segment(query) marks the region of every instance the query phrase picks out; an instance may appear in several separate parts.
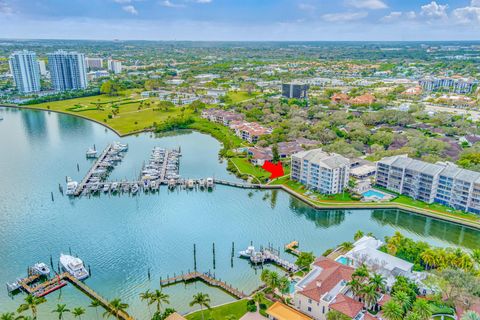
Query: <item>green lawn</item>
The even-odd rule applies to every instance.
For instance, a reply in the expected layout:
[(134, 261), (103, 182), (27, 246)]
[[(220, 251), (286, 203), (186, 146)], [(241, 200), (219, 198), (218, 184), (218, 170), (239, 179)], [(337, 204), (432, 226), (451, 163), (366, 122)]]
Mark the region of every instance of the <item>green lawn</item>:
[[(291, 180), (287, 177), (283, 177), (276, 180), (271, 184), (282, 184), (299, 193), (307, 197), (315, 196), (317, 200), (323, 201), (322, 200), (328, 201), (328, 200), (332, 201), (345, 202), (356, 202), (361, 203), (357, 200), (352, 199), (349, 193), (344, 193), (332, 195), (327, 195), (321, 194), (317, 192), (310, 191), (302, 184), (298, 182)], [(305, 195), (306, 192), (310, 192), (311, 194)]]
[[(245, 314), (247, 313), (247, 300), (241, 300), (235, 302), (217, 307), (214, 307), (209, 310), (204, 310), (204, 315), (205, 319), (224, 320), (227, 316), (232, 315), (238, 320)], [(198, 311), (185, 316), (189, 320), (202, 320), (202, 316), (200, 311)]]
[(429, 204), (421, 201), (415, 200), (406, 196), (400, 195), (391, 202), (394, 202), (412, 206), (419, 208), (429, 209), (453, 216), (459, 216), (463, 218), (468, 219), (475, 221), (478, 221), (478, 216), (471, 214), (458, 210), (453, 209), (443, 205), (436, 203)]
[(238, 169), (242, 175), (246, 174), (247, 175), (254, 176), (259, 182), (263, 183), (269, 178), (271, 174), (260, 167), (256, 166), (255, 166), (246, 158), (231, 158), (230, 160)]
[(232, 103), (240, 103), (240, 102), (254, 98), (259, 95), (259, 93), (253, 92), (249, 96), (248, 92), (242, 91), (240, 91), (236, 92), (232, 91), (227, 93), (228, 97), (231, 99)]
[[(174, 117), (181, 114), (181, 107), (172, 108), (168, 111), (160, 110), (153, 110), (157, 101), (156, 99), (141, 99), (138, 95), (126, 91), (125, 95), (112, 97), (106, 95), (102, 95), (87, 97), (30, 105), (27, 107), (32, 108), (64, 112), (94, 120), (105, 124), (118, 132), (122, 135), (152, 127), (154, 122), (160, 123), (170, 117)], [(113, 116), (110, 120), (109, 116), (115, 109), (119, 111), (117, 115)]]

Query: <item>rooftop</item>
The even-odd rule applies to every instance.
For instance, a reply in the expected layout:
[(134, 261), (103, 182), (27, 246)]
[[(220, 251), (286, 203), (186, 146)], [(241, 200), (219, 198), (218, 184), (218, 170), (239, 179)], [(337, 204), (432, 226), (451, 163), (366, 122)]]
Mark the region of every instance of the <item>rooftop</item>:
[(296, 310), (282, 303), (277, 301), (271, 307), (266, 310), (267, 314), (278, 320), (310, 320), (313, 319)]

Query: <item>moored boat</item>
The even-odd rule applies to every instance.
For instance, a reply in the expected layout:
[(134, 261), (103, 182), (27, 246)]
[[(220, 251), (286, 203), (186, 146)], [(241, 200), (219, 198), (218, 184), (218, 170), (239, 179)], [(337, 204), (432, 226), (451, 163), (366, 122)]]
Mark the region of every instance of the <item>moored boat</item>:
[(60, 257), (60, 264), (62, 268), (65, 272), (67, 272), (77, 279), (79, 280), (83, 280), (89, 277), (89, 273), (86, 268), (85, 268), (82, 260), (78, 258), (71, 256), (72, 255), (61, 254)]

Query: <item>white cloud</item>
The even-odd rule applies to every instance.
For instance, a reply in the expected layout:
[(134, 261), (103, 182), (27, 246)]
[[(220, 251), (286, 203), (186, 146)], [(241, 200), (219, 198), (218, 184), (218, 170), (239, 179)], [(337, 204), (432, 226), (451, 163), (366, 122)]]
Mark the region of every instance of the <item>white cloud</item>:
[(413, 11), (404, 12), (398, 11), (394, 11), (389, 14), (385, 16), (380, 20), (386, 22), (391, 22), (408, 19), (409, 20), (414, 20), (416, 17), (416, 13)]
[(364, 18), (368, 16), (368, 12), (345, 12), (343, 13), (335, 13), (325, 14), (321, 17), (325, 20), (329, 22), (342, 22), (358, 20)]
[(471, 6), (474, 7), (480, 7), (480, 0), (471, 0)]
[(377, 9), (384, 9), (388, 8), (387, 4), (382, 0), (348, 0), (346, 1), (347, 5), (357, 8), (366, 9), (376, 10)]
[(116, 3), (123, 4), (127, 4), (132, 2), (132, 0), (112, 0)]
[(212, 0), (195, 0), (194, 2), (202, 4), (207, 4), (212, 2)]
[(3, 0), (0, 0), (0, 15), (11, 15), (13, 12), (13, 10), (7, 2)]
[(122, 7), (123, 11), (124, 11), (131, 14), (136, 15), (138, 14), (138, 12), (136, 8), (132, 5), (127, 5)]
[(460, 23), (461, 24), (473, 24), (475, 23), (480, 24), (480, 7), (478, 6), (470, 6), (468, 7), (461, 8), (455, 9), (452, 14), (452, 15), (456, 22)]
[(316, 7), (314, 5), (305, 3), (300, 3), (298, 6), (299, 9), (305, 11), (311, 11), (316, 10)]
[(438, 5), (436, 1), (432, 1), (431, 3), (421, 6), (421, 11), (420, 13), (421, 15), (430, 19), (443, 19), (447, 18), (447, 12), (448, 4), (443, 5), (439, 4)]
[(186, 5), (182, 4), (175, 3), (169, 0), (165, 0), (160, 3), (160, 4), (165, 7), (172, 8), (181, 8), (186, 7), (184, 6)]

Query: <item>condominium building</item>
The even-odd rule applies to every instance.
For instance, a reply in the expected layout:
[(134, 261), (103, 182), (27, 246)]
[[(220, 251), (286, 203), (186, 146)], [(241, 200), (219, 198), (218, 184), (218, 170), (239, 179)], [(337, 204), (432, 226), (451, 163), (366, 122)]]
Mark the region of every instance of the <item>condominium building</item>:
[(343, 192), (348, 185), (350, 170), (350, 160), (338, 154), (324, 152), (322, 149), (312, 149), (314, 150), (303, 151), (292, 155), (291, 160), (291, 179), (300, 182), (308, 187), (309, 189), (316, 190), (323, 194), (335, 194)]
[(30, 51), (24, 50), (15, 52), (10, 56), (9, 63), (11, 72), (14, 78), (15, 83), (18, 91), (22, 93), (27, 93), (38, 92), (41, 90), (40, 81), (40, 69), (36, 55), (36, 53)]
[(110, 59), (107, 61), (108, 69), (108, 70), (114, 73), (114, 74), (118, 74), (122, 72), (122, 65), (121, 61)]
[(88, 69), (92, 70), (97, 69), (101, 69), (103, 66), (103, 59), (101, 58), (92, 58), (88, 57), (84, 60), (86, 60), (86, 65)]
[(453, 208), (478, 214), (480, 213), (480, 173), (473, 171), (459, 168), (455, 164), (439, 162), (435, 164), (432, 164), (410, 158), (404, 155), (385, 158), (377, 162), (377, 168), (376, 181), (377, 185), (401, 194), (409, 196), (415, 199), (430, 203), (436, 202)]
[(419, 81), (420, 86), (427, 91), (434, 91), (443, 90), (460, 94), (464, 94), (471, 93), (473, 90), (474, 86), (477, 82), (472, 79), (456, 77), (446, 78), (434, 78), (430, 77)]
[(72, 52), (68, 52), (61, 50), (48, 54), (48, 63), (53, 89), (57, 91), (75, 90), (87, 88), (88, 85), (86, 67), (85, 58), (82, 53)]
[(306, 99), (308, 98), (308, 92), (309, 86), (305, 84), (297, 83), (289, 83), (285, 84), (282, 84), (282, 95), (287, 98)]
[(42, 76), (47, 76), (48, 73), (47, 72), (46, 61), (44, 60), (38, 60), (39, 68), (41, 77)]

